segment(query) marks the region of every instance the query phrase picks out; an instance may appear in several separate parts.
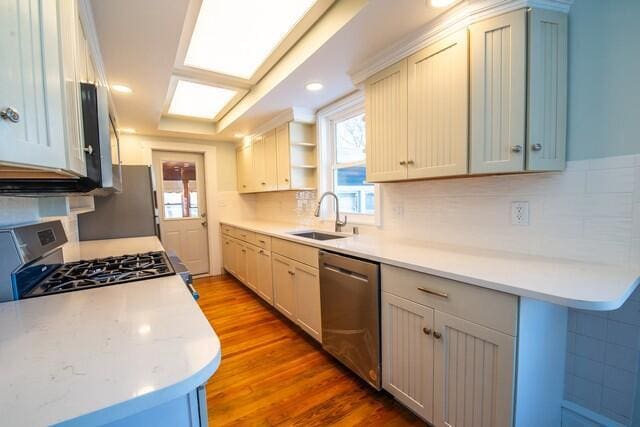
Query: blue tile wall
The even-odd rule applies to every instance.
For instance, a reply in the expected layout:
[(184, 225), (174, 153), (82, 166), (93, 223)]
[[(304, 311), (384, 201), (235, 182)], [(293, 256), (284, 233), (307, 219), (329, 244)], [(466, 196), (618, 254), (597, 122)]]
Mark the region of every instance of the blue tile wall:
[(634, 409), (640, 413), (640, 408), (634, 408), (635, 396), (638, 385), (637, 377), (640, 358), (640, 288), (632, 296), (620, 309), (609, 312), (596, 312), (570, 309), (568, 323), (567, 350), (565, 388), (565, 399), (569, 400), (627, 426), (632, 426)]

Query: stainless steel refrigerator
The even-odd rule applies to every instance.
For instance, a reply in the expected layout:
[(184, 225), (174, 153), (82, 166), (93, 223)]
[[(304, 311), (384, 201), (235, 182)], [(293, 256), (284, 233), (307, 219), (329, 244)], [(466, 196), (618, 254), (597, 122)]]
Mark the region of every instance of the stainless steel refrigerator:
[(122, 191), (101, 197), (95, 197), (95, 211), (78, 215), (79, 239), (82, 241), (159, 235), (159, 227), (157, 201), (151, 167), (142, 165), (122, 165)]

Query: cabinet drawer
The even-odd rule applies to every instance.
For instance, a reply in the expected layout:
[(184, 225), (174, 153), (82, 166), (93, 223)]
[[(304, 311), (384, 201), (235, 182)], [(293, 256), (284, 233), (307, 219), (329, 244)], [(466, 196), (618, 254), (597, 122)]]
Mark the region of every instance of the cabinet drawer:
[(409, 300), (459, 317), (513, 336), (517, 336), (517, 320), (518, 300), (516, 296), (435, 276), (382, 264), (381, 268), (382, 276), (382, 290), (391, 293)]
[(272, 250), (271, 249), (271, 237), (263, 234), (257, 233), (255, 235), (255, 245), (259, 247), (268, 251)]
[(310, 266), (318, 269), (318, 249), (316, 248), (280, 239), (273, 238), (271, 242), (271, 251)]
[(222, 225), (222, 233), (225, 235), (230, 236), (234, 236), (234, 227), (233, 227), (226, 225)]
[(254, 244), (255, 242), (255, 236), (256, 236), (255, 232), (249, 231), (239, 228), (234, 228), (233, 231), (233, 236), (238, 239), (242, 241)]

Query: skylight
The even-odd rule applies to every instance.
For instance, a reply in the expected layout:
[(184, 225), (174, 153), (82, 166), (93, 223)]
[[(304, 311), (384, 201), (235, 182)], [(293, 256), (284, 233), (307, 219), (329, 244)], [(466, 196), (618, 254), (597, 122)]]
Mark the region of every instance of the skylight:
[(178, 80), (168, 112), (170, 115), (177, 115), (208, 119), (213, 119), (236, 94), (237, 92), (233, 90), (205, 85), (183, 80)]
[(184, 65), (246, 79), (250, 79), (269, 56), (314, 4), (317, 0), (203, 0), (186, 56)]

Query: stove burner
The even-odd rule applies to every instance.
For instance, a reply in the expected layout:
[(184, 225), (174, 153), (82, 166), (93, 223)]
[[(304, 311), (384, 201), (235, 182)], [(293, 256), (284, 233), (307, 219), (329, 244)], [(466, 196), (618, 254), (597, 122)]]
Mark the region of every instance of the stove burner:
[(23, 297), (30, 297), (85, 289), (159, 277), (175, 274), (165, 252), (161, 251), (112, 257), (90, 260), (83, 260), (64, 264), (37, 285)]

